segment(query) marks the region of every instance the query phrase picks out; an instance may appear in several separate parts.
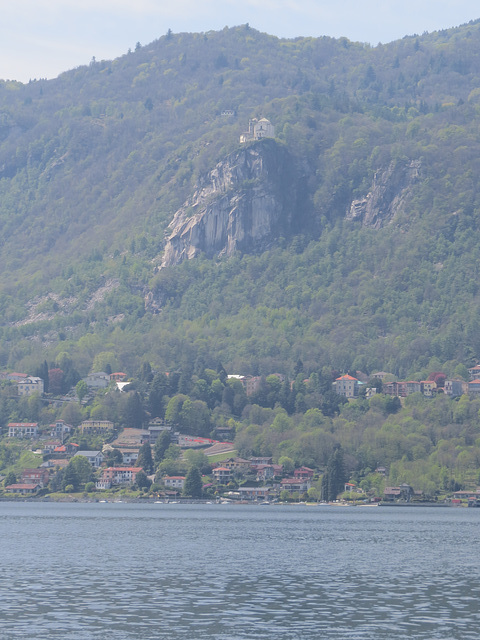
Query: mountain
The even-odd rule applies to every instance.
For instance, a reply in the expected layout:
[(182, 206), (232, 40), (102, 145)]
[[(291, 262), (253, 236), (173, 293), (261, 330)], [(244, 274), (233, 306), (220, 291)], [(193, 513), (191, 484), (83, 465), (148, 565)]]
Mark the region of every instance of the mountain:
[[(146, 359), (160, 370), (182, 369), (200, 363), (212, 367), (220, 360), (228, 370), (249, 373), (292, 372), (299, 357), (308, 373), (327, 366), (336, 369), (387, 370), (402, 376), (434, 369), (451, 371), (480, 357), (478, 277), (479, 261), (480, 86), (480, 21), (454, 28), (374, 47), (330, 37), (282, 40), (245, 26), (198, 34), (168, 34), (113, 61), (95, 61), (48, 81), (40, 79), (28, 83), (0, 82), (0, 366), (33, 372), (45, 358), (54, 363), (67, 355), (84, 374), (107, 353), (127, 373), (135, 373)], [(250, 118), (267, 118), (275, 127), (275, 139), (239, 143)]]

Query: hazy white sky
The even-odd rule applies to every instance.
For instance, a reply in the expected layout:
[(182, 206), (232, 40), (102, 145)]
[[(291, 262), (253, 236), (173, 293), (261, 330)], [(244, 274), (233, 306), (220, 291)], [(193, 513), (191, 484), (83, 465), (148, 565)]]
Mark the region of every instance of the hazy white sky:
[(197, 32), (213, 30), (249, 23), (251, 27), (281, 37), (312, 36), (325, 35), (372, 43), (388, 42), (408, 35), (452, 27), (480, 18), (480, 3), (476, 0), (118, 0), (3, 0), (0, 24), (0, 78), (27, 82), (31, 78), (51, 78), (66, 70), (88, 63), (94, 55), (97, 60), (114, 58), (125, 53), (138, 42), (144, 45), (163, 35), (170, 28), (174, 32)]

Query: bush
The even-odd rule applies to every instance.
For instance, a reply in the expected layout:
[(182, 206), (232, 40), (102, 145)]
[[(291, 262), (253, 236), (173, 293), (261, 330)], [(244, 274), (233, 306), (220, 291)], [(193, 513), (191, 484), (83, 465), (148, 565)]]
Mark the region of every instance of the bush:
[(93, 482), (88, 482), (85, 486), (85, 491), (89, 493), (95, 491), (95, 483)]

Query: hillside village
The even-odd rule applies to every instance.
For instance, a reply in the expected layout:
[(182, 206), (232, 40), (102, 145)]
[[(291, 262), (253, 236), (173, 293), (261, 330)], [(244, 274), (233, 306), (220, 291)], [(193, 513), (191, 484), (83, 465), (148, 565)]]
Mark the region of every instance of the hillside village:
[[(125, 495), (166, 500), (191, 499), (268, 502), (328, 501), (365, 502), (410, 502), (439, 499), (405, 483), (394, 486), (390, 484), (388, 467), (379, 464), (374, 471), (377, 481), (367, 489), (350, 477), (340, 457), (335, 472), (337, 477), (332, 485), (330, 464), (316, 468), (296, 464), (288, 455), (274, 459), (271, 455), (240, 457), (236, 451), (235, 430), (230, 423), (216, 428), (210, 437), (184, 432), (181, 421), (174, 422), (157, 417), (148, 419), (141, 425), (120, 427), (109, 419), (85, 419), (75, 426), (60, 418), (48, 425), (37, 422), (17, 421), (7, 423), (2, 434), (3, 442), (17, 443), (30, 452), (29, 461), (35, 462), (16, 473), (10, 472), (3, 477), (3, 497), (42, 497), (61, 494), (98, 500), (103, 496)], [(455, 399), (464, 396), (476, 397), (480, 392), (480, 364), (468, 369), (469, 380), (449, 379), (441, 372), (432, 373), (427, 381), (397, 381), (388, 372), (376, 372), (369, 377), (359, 372), (337, 376), (331, 384), (332, 393), (345, 403), (354, 402), (360, 398), (368, 400), (378, 395), (388, 396), (401, 404), (414, 393), (429, 399), (441, 395)], [(5, 389), (15, 392), (18, 398), (35, 398), (54, 405), (80, 405), (105, 392), (124, 394), (131, 384), (125, 373), (94, 372), (88, 375), (66, 394), (54, 396), (44, 391), (44, 380), (38, 376), (5, 372), (0, 375)], [(265, 377), (232, 374), (226, 377), (228, 383), (242, 387), (247, 398), (257, 398), (266, 383)], [(480, 505), (480, 489), (476, 486), (440, 494), (452, 504)], [(289, 382), (283, 374), (275, 373), (267, 377), (270, 381), (274, 378), (293, 389), (294, 382)]]

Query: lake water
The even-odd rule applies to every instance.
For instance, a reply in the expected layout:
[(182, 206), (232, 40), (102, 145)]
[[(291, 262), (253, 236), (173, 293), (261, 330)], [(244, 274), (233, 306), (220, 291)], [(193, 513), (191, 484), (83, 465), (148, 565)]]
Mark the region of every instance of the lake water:
[(93, 639), (238, 640), (404, 639), (478, 639), (480, 635), (480, 509), (428, 508), (370, 508), (149, 504), (58, 504), (32, 503), (0, 503), (0, 639)]

